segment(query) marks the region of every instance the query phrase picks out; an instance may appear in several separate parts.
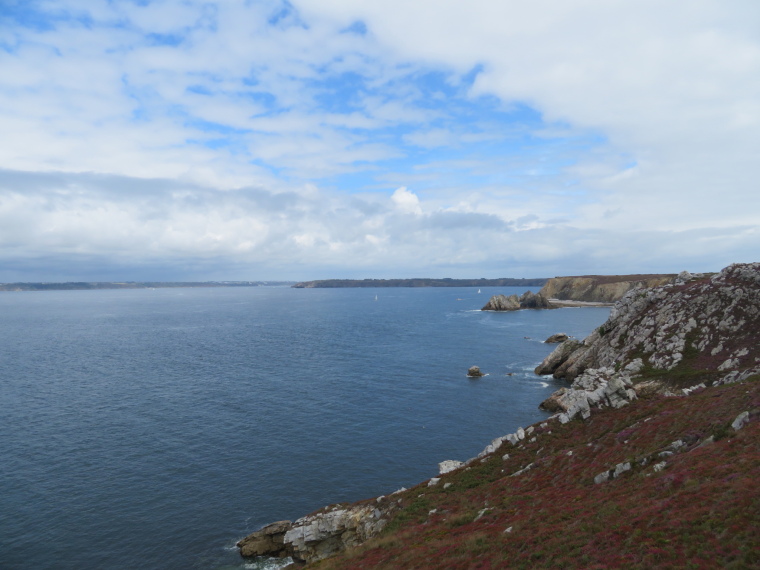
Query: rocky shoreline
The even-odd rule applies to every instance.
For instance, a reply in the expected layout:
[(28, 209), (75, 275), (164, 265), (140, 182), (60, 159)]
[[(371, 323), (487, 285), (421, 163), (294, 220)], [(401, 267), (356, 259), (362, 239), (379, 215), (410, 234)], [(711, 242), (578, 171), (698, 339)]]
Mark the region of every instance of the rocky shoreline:
[[(640, 398), (684, 397), (707, 387), (741, 382), (760, 373), (760, 348), (756, 341), (756, 331), (760, 323), (760, 263), (731, 265), (711, 278), (682, 272), (672, 283), (649, 289), (631, 289), (615, 305), (607, 322), (582, 341), (570, 338), (562, 342), (536, 369), (536, 373), (566, 380), (572, 384), (559, 390), (540, 405), (554, 414), (547, 420), (495, 439), (477, 456), (463, 462), (451, 460), (441, 462), (438, 475), (420, 486), (447, 489), (459, 473), (498, 456), (505, 465), (511, 452), (503, 447), (520, 449), (560, 426), (578, 418), (586, 421), (596, 409), (626, 407)], [(383, 496), (350, 505), (331, 505), (293, 522), (281, 521), (269, 525), (241, 540), (238, 545), (243, 556), (291, 557), (296, 563), (312, 563), (357, 546), (380, 534), (397, 515), (409, 507), (404, 488), (387, 497)], [(599, 474), (597, 483), (618, 477), (633, 467), (624, 461)], [(520, 476), (535, 468), (536, 462), (531, 462), (508, 474), (510, 478)], [(673, 450), (661, 453), (660, 458), (693, 444), (682, 442)], [(751, 418), (749, 410), (744, 419), (736, 418), (739, 428)], [(489, 510), (487, 506), (478, 515), (479, 519)]]

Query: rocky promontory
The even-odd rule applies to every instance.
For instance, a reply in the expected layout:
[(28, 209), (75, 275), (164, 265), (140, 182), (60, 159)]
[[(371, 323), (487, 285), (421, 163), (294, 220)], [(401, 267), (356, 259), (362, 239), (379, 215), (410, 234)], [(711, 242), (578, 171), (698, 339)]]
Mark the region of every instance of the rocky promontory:
[(482, 310), (487, 311), (513, 311), (523, 309), (545, 309), (576, 306), (611, 305), (621, 299), (628, 291), (648, 289), (672, 283), (678, 277), (674, 274), (639, 274), (623, 276), (605, 276), (595, 275), (585, 276), (555, 277), (548, 280), (537, 294), (527, 290), (522, 296), (514, 295), (506, 296), (502, 294), (492, 296)]
[(492, 296), (485, 306), (480, 310), (487, 311), (511, 311), (523, 309), (544, 309), (553, 308), (546, 297), (540, 293), (536, 294), (530, 291), (527, 291), (520, 296), (516, 295), (505, 296), (501, 294)]
[(638, 274), (634, 275), (593, 275), (556, 277), (549, 279), (538, 293), (548, 299), (564, 301), (607, 303), (613, 303), (619, 300), (629, 291), (633, 289), (647, 289), (671, 283), (676, 278), (676, 274)]
[(612, 309), (609, 319), (581, 342), (567, 341), (559, 346), (535, 369), (536, 373), (570, 381), (572, 386), (562, 389), (542, 405), (549, 410), (563, 410), (570, 419), (577, 413), (588, 416), (590, 406), (621, 406), (636, 398), (638, 394), (650, 394), (655, 391), (670, 392), (714, 380), (714, 373), (725, 374), (718, 382), (760, 372), (760, 346), (757, 341), (760, 324), (760, 263), (731, 265), (712, 277), (695, 276), (683, 271), (672, 283), (655, 288), (630, 290)]
[(368, 502), (347, 506), (335, 505), (326, 507), (293, 522), (285, 520), (272, 523), (251, 534), (237, 543), (242, 555), (246, 557), (262, 556), (282, 558), (289, 557), (298, 562), (314, 562), (328, 557), (347, 548), (359, 545), (380, 532), (387, 524), (389, 515), (400, 506), (393, 498), (379, 497)]
[(320, 569), (459, 567), (523, 568), (546, 567), (579, 568), (729, 567), (746, 568), (760, 566), (760, 548), (756, 532), (760, 524), (760, 496), (755, 489), (760, 462), (760, 350), (756, 337), (760, 324), (760, 263), (732, 265), (710, 278), (682, 273), (671, 283), (654, 288), (631, 290), (615, 305), (607, 322), (582, 341), (569, 338), (558, 345), (537, 370), (571, 382), (542, 404), (554, 414), (540, 422), (494, 439), (480, 454), (465, 461), (443, 460), (437, 475), (412, 488), (352, 505), (331, 505), (298, 520), (274, 522), (239, 542), (243, 555), (290, 556), (296, 561), (319, 562)]

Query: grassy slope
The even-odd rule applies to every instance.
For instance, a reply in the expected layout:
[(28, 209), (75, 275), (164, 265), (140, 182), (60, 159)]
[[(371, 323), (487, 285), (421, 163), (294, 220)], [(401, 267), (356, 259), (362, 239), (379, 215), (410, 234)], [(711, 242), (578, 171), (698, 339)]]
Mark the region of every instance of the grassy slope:
[[(397, 513), (384, 533), (360, 547), (310, 566), (321, 570), (344, 568), (702, 568), (760, 568), (760, 495), (755, 484), (760, 474), (760, 377), (756, 376), (743, 383), (704, 389), (688, 397), (644, 399), (621, 409), (594, 410), (590, 419), (561, 425), (554, 420), (536, 431), (537, 440), (515, 447), (507, 443), (483, 462), (444, 476), (438, 486), (428, 487), (426, 482), (401, 494), (404, 508)], [(635, 462), (633, 469), (606, 483), (594, 484), (594, 476), (625, 461)], [(665, 470), (656, 473), (652, 465), (663, 460), (658, 454), (679, 438), (687, 443), (685, 450), (668, 457)], [(729, 425), (742, 411), (752, 411), (752, 422), (736, 433)], [(509, 476), (531, 463), (536, 466), (520, 476)], [(491, 508), (478, 521), (473, 520), (483, 508)], [(712, 434), (716, 443), (699, 446)], [(647, 457), (645, 467), (638, 462)], [(453, 484), (444, 491), (446, 481)]]

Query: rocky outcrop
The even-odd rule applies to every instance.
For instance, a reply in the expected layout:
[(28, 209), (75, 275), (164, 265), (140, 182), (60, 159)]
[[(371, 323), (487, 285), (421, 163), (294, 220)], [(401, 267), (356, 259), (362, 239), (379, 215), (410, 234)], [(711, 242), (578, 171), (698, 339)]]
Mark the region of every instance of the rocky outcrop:
[(288, 520), (272, 523), (251, 534), (237, 543), (242, 556), (250, 557), (255, 556), (287, 556), (287, 551), (284, 544), (285, 533), (292, 528), (292, 523)]
[(485, 306), (480, 310), (487, 311), (511, 311), (521, 309), (518, 295), (505, 296), (505, 295), (500, 294), (492, 296)]
[[(379, 505), (368, 504), (344, 508), (334, 507), (329, 511), (307, 516), (297, 520), (285, 535), (284, 542), (291, 550), (294, 560), (313, 562), (327, 557), (346, 548), (358, 545), (380, 532), (387, 523), (387, 514), (390, 509), (381, 509)], [(393, 504), (390, 500), (383, 498), (378, 501)]]
[(619, 300), (629, 291), (633, 289), (646, 289), (671, 283), (676, 278), (675, 274), (660, 275), (656, 274), (641, 274), (637, 275), (617, 276), (605, 276), (595, 275), (583, 276), (555, 277), (550, 279), (538, 293), (548, 299), (569, 300), (587, 302), (613, 303)]
[(294, 521), (281, 521), (270, 524), (251, 534), (237, 543), (242, 556), (290, 557), (297, 562), (314, 562), (328, 557), (347, 548), (357, 545), (378, 534), (387, 524), (388, 517), (399, 505), (397, 501), (384, 497), (379, 497), (372, 502), (345, 507), (338, 505), (324, 509)]
[(544, 375), (554, 374), (561, 366), (567, 362), (571, 355), (575, 354), (579, 348), (584, 346), (583, 342), (575, 339), (568, 339), (559, 345), (553, 352), (549, 354), (535, 370), (535, 374)]
[(570, 337), (564, 333), (557, 333), (548, 337), (543, 343), (550, 344), (565, 342)]
[(681, 390), (685, 386), (664, 385), (656, 380), (667, 371), (678, 371), (669, 378), (681, 378), (683, 382), (698, 384), (701, 378), (711, 372), (727, 372), (726, 376), (716, 382), (733, 381), (753, 373), (760, 365), (760, 347), (756, 341), (760, 318), (760, 263), (733, 264), (711, 278), (682, 272), (670, 284), (650, 289), (632, 289), (615, 304), (607, 321), (581, 343), (567, 341), (556, 348), (536, 369), (536, 374), (548, 374), (571, 381), (572, 385), (541, 403), (545, 409), (562, 411), (569, 418), (579, 414), (585, 417), (588, 413), (584, 398), (590, 407), (607, 405), (619, 407), (654, 388), (658, 391)]
[(475, 378), (484, 376), (484, 374), (480, 369), (478, 366), (471, 366), (468, 370), (467, 376)]
[(523, 295), (519, 296), (515, 295), (506, 296), (501, 294), (492, 296), (486, 305), (480, 310), (487, 311), (511, 311), (523, 309), (542, 309), (553, 308), (547, 298), (540, 293), (535, 294), (530, 291), (526, 291)]

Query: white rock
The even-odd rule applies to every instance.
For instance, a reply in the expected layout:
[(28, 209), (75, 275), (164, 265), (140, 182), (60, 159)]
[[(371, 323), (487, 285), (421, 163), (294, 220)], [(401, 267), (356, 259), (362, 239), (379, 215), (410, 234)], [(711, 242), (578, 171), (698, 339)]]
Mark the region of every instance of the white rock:
[(428, 487), (434, 486), (438, 484), (440, 480), (440, 478), (431, 478), (428, 483)]
[(627, 463), (623, 463), (616, 465), (613, 475), (614, 478), (616, 478), (622, 474), (622, 473), (627, 471), (631, 469), (631, 463), (629, 462), (625, 462)]
[(510, 434), (506, 436), (506, 440), (510, 442), (513, 445), (517, 445), (519, 441), (519, 438), (514, 434)]
[(749, 423), (749, 412), (746, 411), (739, 414), (731, 424), (732, 428), (737, 431), (741, 429)]
[(457, 469), (464, 465), (464, 463), (460, 461), (454, 460), (446, 460), (438, 464), (439, 468), (439, 474), (444, 475), (442, 474), (448, 473)]
[(610, 474), (609, 470), (601, 473), (597, 475), (594, 479), (595, 484), (600, 484), (609, 480), (610, 476)]
[(477, 516), (475, 517), (473, 522), (478, 520), (488, 512), (492, 510), (491, 508), (484, 508), (478, 512)]

